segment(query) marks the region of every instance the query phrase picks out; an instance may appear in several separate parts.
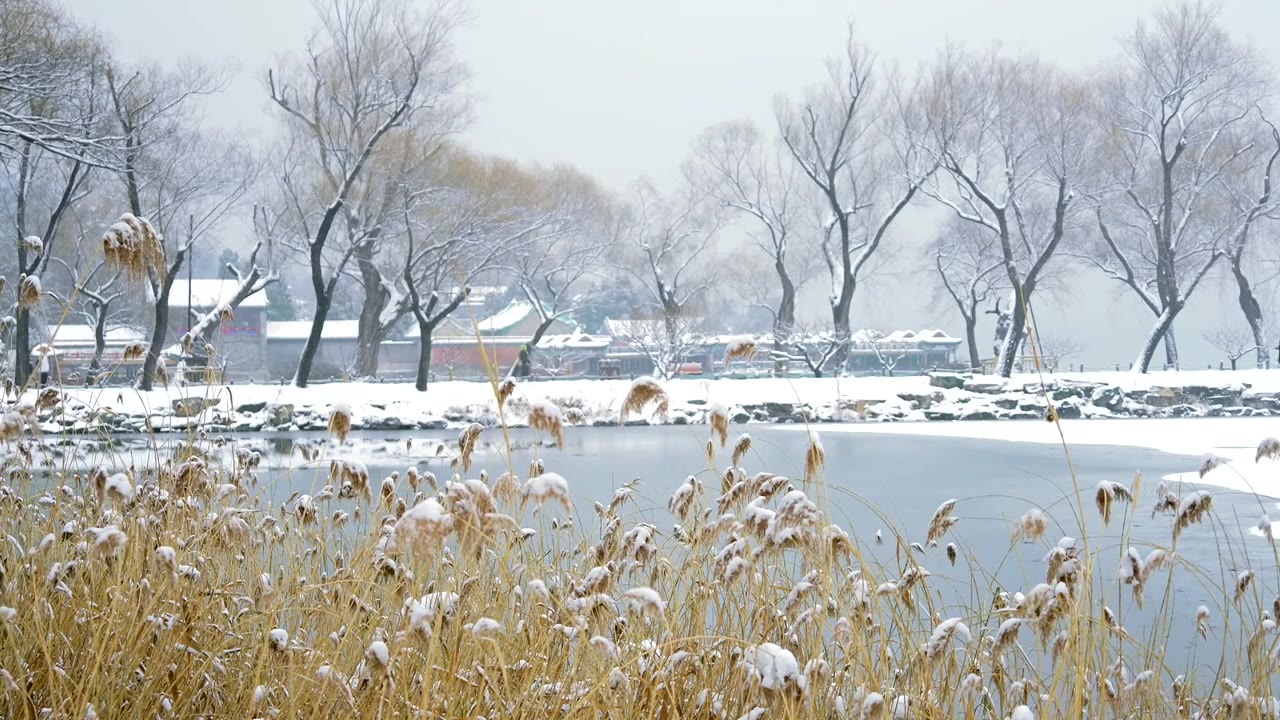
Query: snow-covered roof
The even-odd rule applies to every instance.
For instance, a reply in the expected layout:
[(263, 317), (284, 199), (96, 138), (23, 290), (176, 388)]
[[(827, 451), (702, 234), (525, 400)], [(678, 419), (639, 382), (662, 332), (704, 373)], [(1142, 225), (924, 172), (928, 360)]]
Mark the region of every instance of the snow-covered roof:
[(502, 310), (490, 317), (480, 321), (477, 323), (480, 333), (491, 333), (504, 331), (514, 326), (525, 319), (534, 310), (533, 305), (525, 301), (513, 300)]
[[(236, 279), (214, 278), (196, 278), (190, 282), (190, 295), (192, 307), (199, 309), (211, 309), (223, 303), (230, 303), (241, 285)], [(170, 306), (185, 307), (188, 301), (188, 281), (184, 278), (174, 280), (169, 296)], [(239, 305), (243, 308), (265, 308), (267, 304), (266, 293), (261, 291), (247, 298)]]
[[(658, 319), (641, 320), (629, 319), (619, 319), (605, 318), (602, 327), (603, 333), (618, 338), (646, 338), (651, 336), (662, 327), (662, 321)], [(687, 318), (682, 320), (682, 324), (688, 327), (700, 327), (703, 323), (703, 318)]]
[(770, 337), (764, 335), (756, 336), (749, 334), (730, 334), (728, 335), (712, 335), (706, 336), (703, 340), (704, 345), (728, 345), (735, 342), (744, 341), (753, 341), (760, 345), (773, 342)]
[[(267, 340), (306, 340), (309, 336), (312, 324), (310, 320), (302, 321), (267, 321)], [(354, 340), (358, 338), (359, 320), (326, 320), (321, 335), (322, 339), (337, 340)]]
[(539, 347), (552, 350), (565, 349), (587, 350), (592, 349), (603, 349), (611, 345), (611, 338), (601, 335), (594, 336), (575, 330), (572, 334), (550, 335), (543, 337), (539, 344)]
[(916, 334), (919, 342), (930, 344), (959, 344), (963, 342), (962, 340), (951, 336), (942, 330), (932, 329), (925, 329)]
[[(94, 327), (86, 324), (64, 324), (58, 327), (49, 329), (54, 336), (51, 343), (55, 347), (91, 346), (95, 343)], [(145, 334), (141, 331), (126, 327), (119, 327), (106, 330), (105, 339), (107, 345), (122, 345), (145, 340)]]
[[(867, 329), (859, 329), (851, 333), (851, 343), (856, 347), (862, 345), (870, 345), (876, 342), (882, 345), (910, 346), (939, 345), (959, 345), (961, 340), (951, 337), (941, 330), (924, 329), (919, 331), (905, 330), (896, 330), (886, 334), (875, 330)], [(823, 333), (820, 337), (825, 338), (830, 336)]]

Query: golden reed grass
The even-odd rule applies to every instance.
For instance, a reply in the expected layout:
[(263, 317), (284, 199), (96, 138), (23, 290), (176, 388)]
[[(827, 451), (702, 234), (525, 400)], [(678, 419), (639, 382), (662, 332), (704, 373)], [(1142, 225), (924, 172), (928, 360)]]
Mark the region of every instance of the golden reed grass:
[(642, 412), (651, 403), (655, 405), (655, 411), (659, 416), (664, 415), (668, 412), (669, 398), (664, 388), (652, 377), (642, 376), (633, 381), (627, 394), (622, 402), (621, 417), (624, 421), (630, 415)]
[(350, 406), (344, 403), (339, 403), (333, 407), (330, 413), (327, 426), (328, 432), (337, 438), (339, 443), (345, 443), (352, 426), (352, 410)]
[(543, 400), (531, 403), (528, 419), (529, 426), (535, 430), (551, 435), (555, 440), (558, 447), (563, 448), (565, 439), (563, 416), (558, 407), (548, 401)]
[(102, 240), (103, 259), (110, 267), (122, 270), (131, 281), (140, 281), (150, 274), (158, 275), (162, 281), (166, 272), (163, 239), (147, 219), (126, 213), (104, 233)]
[(747, 338), (745, 339), (740, 339), (730, 342), (726, 347), (724, 363), (727, 368), (734, 360), (750, 360), (754, 358), (758, 351), (758, 346), (754, 339)]
[[(982, 499), (948, 499), (911, 530), (887, 529), (888, 546), (876, 550), (879, 528), (846, 524), (781, 473), (742, 467), (750, 437), (720, 477), (721, 496), (707, 499), (702, 472), (679, 479), (648, 477), (605, 492), (592, 514), (575, 514), (571, 487), (598, 481), (556, 473), (557, 455), (536, 458), (526, 481), (510, 471), (467, 477), (483, 428), (472, 424), (459, 433), (460, 471), (440, 480), (413, 467), (382, 480), (375, 496), (364, 464), (335, 457), (311, 479), (279, 471), (274, 481), (256, 487), (254, 450), (194, 434), (127, 468), (91, 447), (68, 453), (39, 433), (42, 416), (58, 410), (14, 402), (0, 409), (0, 420), (12, 424), (0, 503), (0, 710), (5, 717), (470, 717), (947, 718), (1271, 718), (1279, 708), (1271, 683), (1280, 659), (1272, 650), (1280, 599), (1262, 598), (1270, 567), (1229, 567), (1247, 556), (1222, 548), (1224, 586), (1172, 550), (1176, 542), (1214, 542), (1212, 495), (1160, 486), (1147, 495), (1174, 508), (1161, 522), (1168, 541), (1148, 547), (1047, 536), (1070, 512), (1034, 506), (1012, 521), (1010, 548), (972, 548), (954, 531), (958, 518), (990, 515)], [(1135, 514), (1114, 512), (1142, 494), (1138, 485), (1098, 487), (1080, 497), (1129, 539)], [(1193, 615), (1150, 605), (1165, 601), (1155, 587), (1166, 580), (1207, 597)], [(979, 562), (1007, 553), (1033, 556), (1026, 578), (1001, 570), (1001, 584)], [(830, 460), (814, 434), (790, 473), (815, 474)], [(1177, 622), (1196, 647), (1165, 654)], [(668, 496), (668, 519), (655, 518), (650, 488)], [(1189, 653), (1215, 658), (1208, 676), (1184, 660)]]

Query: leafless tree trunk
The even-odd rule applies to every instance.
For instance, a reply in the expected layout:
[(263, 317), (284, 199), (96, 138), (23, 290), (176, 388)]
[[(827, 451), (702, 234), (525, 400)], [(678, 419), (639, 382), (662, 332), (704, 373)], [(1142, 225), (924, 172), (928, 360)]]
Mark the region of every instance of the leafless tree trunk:
[[(361, 243), (375, 239), (382, 229), (368, 221), (374, 216), (370, 204), (395, 193), (377, 191), (376, 178), (366, 177), (366, 170), (379, 161), (375, 157), (389, 137), (415, 122), (428, 122), (459, 84), (460, 76), (453, 60), (451, 37), (459, 19), (450, 3), (438, 3), (421, 16), (409, 11), (402, 1), (345, 0), (324, 8), (318, 38), (308, 44), (306, 61), (277, 74), (268, 73), (268, 93), (299, 142), (310, 146), (305, 164), (312, 177), (285, 178), (286, 191), (305, 239), (300, 244), (309, 266), (316, 308), (293, 382), (306, 388), (340, 276)], [(333, 231), (345, 225), (348, 243), (329, 257)], [(308, 207), (322, 206), (318, 223), (311, 230)], [(319, 198), (303, 190), (319, 179)]]
[(1238, 303), (1253, 336), (1253, 347), (1256, 352), (1256, 367), (1261, 370), (1270, 367), (1268, 339), (1262, 309), (1250, 281), (1241, 265), (1241, 253), (1233, 252), (1230, 256), (1230, 267), (1237, 286)]
[(1232, 206), (1233, 186), (1259, 164), (1250, 115), (1266, 89), (1259, 62), (1250, 49), (1233, 43), (1217, 25), (1216, 11), (1203, 4), (1186, 4), (1158, 12), (1151, 28), (1141, 24), (1124, 44), (1127, 61), (1107, 85), (1107, 116), (1119, 141), (1111, 147), (1112, 180), (1100, 195), (1097, 224), (1105, 252), (1093, 252), (1095, 264), (1133, 290), (1157, 318), (1132, 367), (1136, 372), (1146, 372), (1161, 341), (1166, 342), (1166, 361), (1177, 366), (1176, 343), (1168, 336), (1175, 320), (1198, 285), (1227, 251), (1228, 243), (1253, 221), (1253, 212), (1238, 216)]
[(1262, 121), (1268, 128), (1273, 147), (1262, 173), (1261, 192), (1256, 198), (1242, 193), (1236, 204), (1242, 206), (1244, 218), (1236, 235), (1228, 247), (1227, 257), (1232, 275), (1236, 283), (1238, 303), (1253, 337), (1257, 369), (1270, 368), (1269, 346), (1262, 308), (1244, 266), (1244, 259), (1250, 245), (1251, 231), (1258, 220), (1275, 209), (1276, 202), (1273, 196), (1271, 176), (1280, 153), (1280, 132), (1273, 123), (1263, 117)]
[(936, 278), (942, 292), (935, 299), (954, 305), (964, 322), (970, 370), (982, 367), (976, 334), (977, 321), (982, 308), (1004, 288), (1001, 282), (1004, 262), (993, 235), (986, 227), (956, 218), (947, 225), (939, 236), (932, 249)]
[(358, 324), (359, 329), (355, 370), (356, 377), (372, 377), (377, 376), (381, 345), (387, 339), (391, 328), (381, 322), (391, 300), (391, 291), (384, 285), (382, 273), (376, 264), (374, 253), (376, 237), (356, 244), (353, 256), (365, 293)]
[(622, 269), (630, 273), (648, 290), (665, 338), (661, 345), (668, 349), (684, 347), (683, 330), (698, 322), (693, 304), (714, 283), (715, 271), (702, 262), (718, 236), (722, 219), (700, 191), (688, 183), (675, 196), (664, 198), (648, 183), (640, 183), (635, 194), (637, 200), (631, 211), (627, 232), (629, 242), (639, 255), (639, 259), (626, 260)]
[(937, 166), (918, 153), (919, 144), (909, 141), (915, 119), (911, 99), (901, 95), (896, 78), (887, 77), (885, 90), (877, 89), (873, 55), (855, 41), (851, 27), (842, 62), (829, 64), (827, 82), (796, 106), (779, 103), (777, 117), (782, 140), (801, 170), (821, 196), (826, 212), (822, 245), (832, 284), (830, 300), (835, 339), (841, 347), (831, 359), (842, 368), (851, 332), (850, 309), (859, 282), (863, 279), (892, 225), (920, 190), (923, 182)]
[[(783, 143), (769, 150), (754, 126), (742, 123), (727, 123), (710, 128), (699, 138), (688, 173), (695, 183), (722, 205), (750, 221), (748, 233), (754, 243), (767, 257), (770, 268), (777, 277), (777, 292), (765, 294), (774, 301), (768, 308), (773, 318), (773, 344), (775, 353), (785, 354), (795, 332), (797, 291), (818, 271), (817, 259), (821, 257), (817, 247), (795, 246), (799, 240), (795, 231), (801, 203), (795, 187), (799, 174), (798, 166)], [(761, 285), (753, 278), (746, 285)]]
[(619, 249), (620, 222), (604, 191), (590, 178), (574, 170), (560, 169), (538, 179), (547, 196), (534, 203), (545, 224), (529, 234), (529, 241), (507, 255), (511, 258), (508, 269), (516, 278), (522, 293), (537, 315), (539, 322), (527, 346), (531, 358), (551, 326), (576, 312), (580, 306), (578, 298), (588, 278), (600, 275), (608, 263), (606, 254)]
[[(45, 153), (33, 143), (27, 142), (22, 146), (18, 167), (17, 182), (14, 195), (16, 229), (17, 265), (21, 276), (42, 277), (53, 255), (53, 248), (61, 222), (74, 203), (83, 196), (89, 167), (81, 160), (68, 160), (50, 156), (38, 157)], [(33, 176), (42, 162), (53, 166), (64, 165), (61, 187), (42, 227), (43, 232), (41, 236), (28, 235), (29, 215), (33, 205)], [(20, 301), (17, 305), (13, 344), (15, 356), (14, 382), (17, 387), (26, 387), (32, 371), (30, 332), (32, 307)]]
[(1090, 96), (1083, 81), (1057, 73), (1032, 58), (1008, 59), (995, 52), (973, 60), (958, 54), (946, 55), (930, 76), (932, 147), (950, 182), (933, 184), (928, 193), (953, 210), (958, 218), (976, 224), (996, 237), (1011, 299), (1009, 323), (998, 357), (996, 371), (1003, 377), (1011, 376), (1025, 337), (1028, 307), (1067, 231), (1075, 206), (1076, 187), (1090, 164), (1094, 141), (1093, 125), (1087, 120)]

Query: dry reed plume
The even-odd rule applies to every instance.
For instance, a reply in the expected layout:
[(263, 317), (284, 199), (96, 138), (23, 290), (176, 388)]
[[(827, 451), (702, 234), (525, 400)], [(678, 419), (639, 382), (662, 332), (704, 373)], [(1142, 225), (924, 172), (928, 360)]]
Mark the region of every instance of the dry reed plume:
[(42, 286), (39, 276), (21, 274), (19, 278), (17, 291), (19, 304), (24, 308), (30, 309), (38, 304), (42, 293)]
[(122, 270), (130, 280), (140, 281), (150, 273), (155, 273), (163, 279), (165, 272), (163, 238), (146, 218), (136, 217), (130, 213), (126, 213), (106, 231), (102, 239), (103, 258), (110, 267)]
[(498, 402), (500, 407), (504, 405), (507, 401), (514, 393), (516, 388), (516, 384), (512, 379), (508, 378), (501, 383), (498, 388)]
[(336, 437), (339, 443), (345, 443), (352, 426), (353, 413), (351, 407), (345, 403), (338, 403), (332, 409), (329, 417), (327, 426), (328, 432)]
[(734, 360), (750, 360), (754, 358), (758, 351), (758, 346), (754, 339), (747, 338), (733, 340), (726, 346), (725, 357), (725, 366), (728, 367)]
[(530, 407), (528, 418), (529, 426), (535, 430), (551, 435), (555, 440), (558, 447), (563, 448), (565, 439), (563, 417), (559, 408), (545, 399), (533, 403)]
[(129, 362), (138, 360), (143, 358), (147, 355), (148, 348), (143, 342), (134, 342), (125, 346), (122, 352), (123, 361)]
[(736, 467), (740, 465), (742, 460), (751, 447), (752, 439), (749, 434), (743, 433), (739, 437), (734, 447), (731, 460), (732, 464)]
[(1095, 495), (1095, 504), (1104, 521), (1104, 524), (1110, 524), (1113, 504), (1118, 500), (1127, 503), (1132, 503), (1135, 499), (1129, 488), (1119, 483), (1111, 481), (1102, 481), (1097, 485)]
[(926, 544), (933, 545), (946, 534), (946, 532), (958, 522), (958, 518), (952, 517), (951, 513), (958, 501), (954, 498), (943, 503), (935, 512), (930, 522), (926, 536)]
[(480, 436), (483, 431), (483, 426), (477, 423), (471, 423), (459, 433), (457, 444), (459, 449), (459, 458), (464, 471), (469, 470), (475, 450)]
[(1259, 462), (1263, 459), (1275, 460), (1280, 457), (1280, 440), (1273, 437), (1268, 437), (1259, 443), (1255, 457), (1255, 462)]
[(1212, 504), (1212, 497), (1207, 491), (1196, 491), (1189, 494), (1181, 500), (1176, 511), (1173, 535), (1175, 539), (1189, 526), (1200, 522), (1210, 511)]
[(816, 431), (809, 431), (809, 443), (805, 457), (805, 475), (806, 479), (811, 479), (817, 476), (822, 467), (825, 465), (826, 459), (825, 449)]
[(647, 376), (642, 376), (633, 381), (628, 392), (623, 401), (621, 409), (621, 417), (624, 421), (629, 415), (641, 412), (651, 403), (655, 403), (655, 413), (662, 417), (667, 413), (669, 405), (669, 398), (666, 392), (654, 378)]
[(727, 444), (727, 440), (729, 427), (729, 418), (728, 409), (724, 406), (717, 403), (710, 408), (708, 414), (708, 419), (711, 430), (712, 437), (718, 436), (720, 446), (723, 447)]

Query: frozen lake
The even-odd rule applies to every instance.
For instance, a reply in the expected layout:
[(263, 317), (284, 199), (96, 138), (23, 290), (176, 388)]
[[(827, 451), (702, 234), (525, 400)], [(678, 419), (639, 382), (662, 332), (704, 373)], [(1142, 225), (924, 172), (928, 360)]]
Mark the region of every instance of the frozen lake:
[[(1156, 487), (1163, 477), (1185, 476), (1199, 467), (1198, 448), (1179, 456), (1148, 448), (1081, 444), (1069, 448), (1075, 484), (1060, 445), (976, 437), (950, 437), (859, 425), (856, 432), (820, 426), (827, 462), (822, 483), (795, 482), (857, 542), (860, 551), (883, 567), (905, 567), (906, 544), (923, 541), (930, 518), (940, 503), (954, 497), (960, 523), (934, 548), (915, 558), (934, 574), (929, 582), (940, 603), (960, 615), (965, 608), (988, 607), (995, 588), (1025, 591), (1045, 579), (1044, 553), (1062, 536), (1085, 538), (1107, 582), (1099, 591), (1129, 631), (1143, 640), (1191, 656), (1195, 637), (1191, 620), (1198, 605), (1208, 605), (1217, 620), (1229, 613), (1217, 587), (1232, 587), (1239, 569), (1258, 569), (1264, 606), (1269, 607), (1276, 576), (1272, 546), (1250, 531), (1264, 511), (1274, 514), (1274, 502), (1235, 488), (1206, 486), (1214, 495), (1214, 520), (1185, 530), (1176, 549), (1185, 567), (1179, 567), (1173, 584), (1163, 570), (1149, 583), (1145, 614), (1134, 605), (1130, 589), (1114, 581), (1124, 548), (1132, 544), (1144, 555), (1155, 546), (1171, 548), (1171, 517), (1152, 515)], [(536, 445), (531, 430), (511, 430), (512, 453), (501, 452), (502, 430), (486, 429), (468, 477), (487, 470), (491, 478), (510, 469), (525, 478), (535, 456), (568, 480), (575, 505), (573, 522), (589, 537), (595, 537), (594, 501), (607, 502), (615, 489), (638, 478), (637, 501), (627, 509), (627, 522), (650, 521), (666, 534), (675, 521), (665, 508), (672, 492), (692, 473), (707, 486), (701, 504), (713, 506), (738, 428), (731, 430), (729, 448), (719, 449), (715, 467), (706, 459), (706, 426), (618, 428), (568, 428), (564, 449)], [(444, 480), (451, 476), (448, 459), (435, 457), (438, 445), (454, 446), (454, 432), (355, 432), (341, 448), (317, 433), (240, 437), (236, 442), (263, 454), (258, 491), (277, 506), (295, 492), (314, 494), (328, 484), (328, 457), (358, 458), (368, 466), (375, 490), (383, 477), (413, 465)], [(786, 427), (747, 426), (754, 443), (741, 465), (749, 473), (765, 471), (801, 478), (808, 435)], [(1110, 527), (1105, 527), (1094, 505), (1095, 486), (1106, 479), (1133, 487), (1136, 472), (1142, 472), (1137, 508), (1118, 503)], [(1051, 519), (1049, 531), (1040, 542), (1011, 544), (1010, 535), (1015, 520), (1031, 507), (1041, 507)], [(1142, 637), (1147, 617), (1169, 591), (1168, 609), (1180, 618), (1169, 638)], [(169, 452), (140, 438), (117, 438), (115, 465)], [(527, 513), (520, 521), (548, 534), (550, 518), (564, 515), (557, 507), (539, 518)], [(324, 457), (308, 464), (294, 447), (296, 442), (323, 446)], [(991, 429), (1014, 436), (1041, 429), (1006, 420)], [(957, 567), (949, 565), (942, 547), (955, 541), (961, 556)], [(1123, 420), (1072, 424), (1120, 429)], [(79, 451), (77, 461), (103, 462), (91, 452)], [(334, 499), (334, 508), (352, 509), (353, 501)], [(895, 542), (894, 529), (902, 534), (903, 546)], [(877, 529), (886, 541), (875, 543)]]

